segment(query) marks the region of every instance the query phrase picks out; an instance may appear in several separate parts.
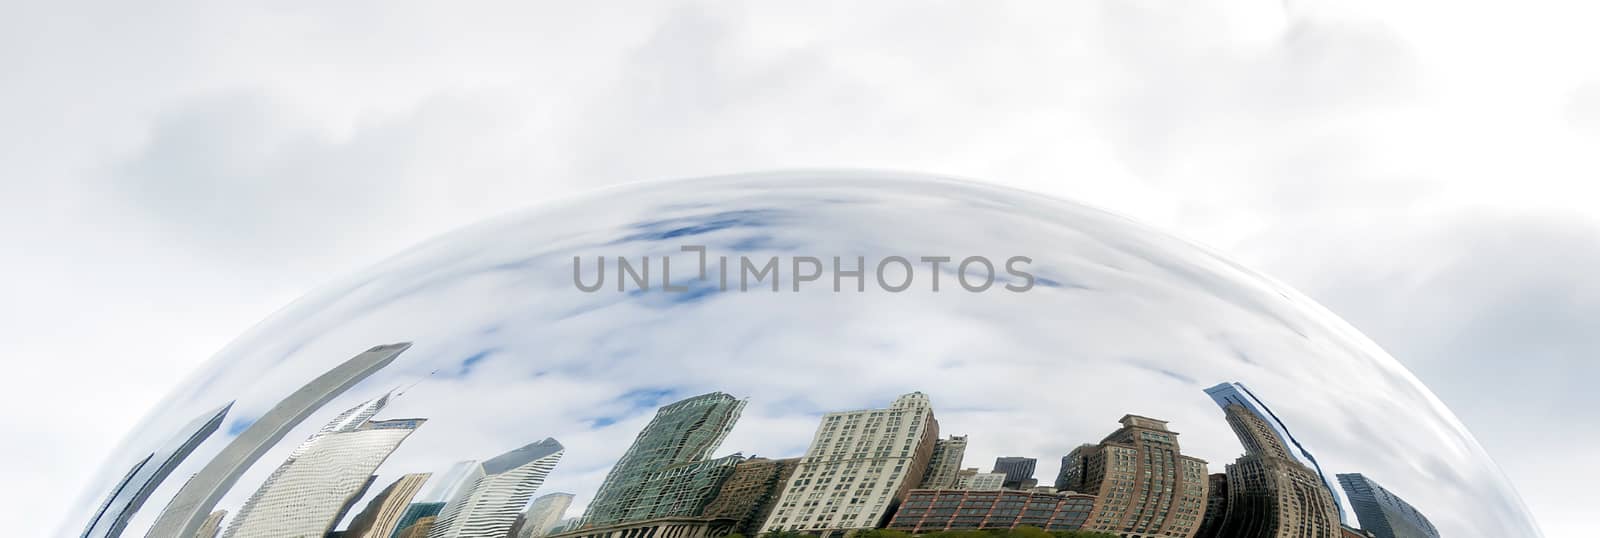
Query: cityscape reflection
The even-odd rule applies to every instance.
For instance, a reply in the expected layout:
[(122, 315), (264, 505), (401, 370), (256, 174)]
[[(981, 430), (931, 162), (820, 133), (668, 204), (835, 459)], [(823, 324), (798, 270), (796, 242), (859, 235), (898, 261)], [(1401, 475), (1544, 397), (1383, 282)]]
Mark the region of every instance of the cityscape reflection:
[[(229, 346), (136, 429), (67, 527), (82, 538), (457, 537), (529, 538), (936, 537), (1277, 538), (1538, 536), (1538, 529), (1487, 457), (1442, 405), (1397, 363), (1342, 322), (1287, 288), (1186, 243), (1083, 206), (960, 182), (884, 174), (790, 173), (644, 185), (554, 205), (435, 240), (300, 301)], [(631, 286), (573, 286), (573, 259), (613, 259), (608, 277)], [(961, 277), (984, 266), (971, 260), (1027, 260), (1011, 273), (990, 268), (983, 287)], [(914, 277), (872, 260), (903, 259), (931, 281), (902, 287)], [(848, 279), (886, 281), (875, 289)]]

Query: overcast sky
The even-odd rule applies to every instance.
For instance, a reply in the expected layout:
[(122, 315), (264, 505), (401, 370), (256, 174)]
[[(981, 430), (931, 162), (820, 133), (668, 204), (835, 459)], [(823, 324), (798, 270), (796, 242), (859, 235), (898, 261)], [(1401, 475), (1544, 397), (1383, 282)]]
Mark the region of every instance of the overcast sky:
[(1600, 440), (1595, 391), (1582, 384), (1600, 374), (1600, 282), (1600, 84), (1598, 9), (1587, 3), (1262, 2), (873, 3), (676, 4), (580, 7), (572, 2), (412, 6), (394, 2), (280, 3), (270, 9), (174, 1), (157, 6), (65, 1), (8, 6), (0, 24), (0, 263), (0, 353), (11, 365), (0, 428), (8, 433), (0, 457), (17, 463), (0, 498), (0, 519), (53, 525), (109, 448), (181, 376), (252, 324), (311, 288), (435, 234), (562, 195), (624, 181), (801, 166), (893, 168), (968, 176), (1088, 202), (1203, 242), (1303, 290), (1368, 333), (1428, 383), (1500, 461), (1552, 538), (1593, 530), (1587, 483), (1600, 479), (1600, 465), (1585, 453)]

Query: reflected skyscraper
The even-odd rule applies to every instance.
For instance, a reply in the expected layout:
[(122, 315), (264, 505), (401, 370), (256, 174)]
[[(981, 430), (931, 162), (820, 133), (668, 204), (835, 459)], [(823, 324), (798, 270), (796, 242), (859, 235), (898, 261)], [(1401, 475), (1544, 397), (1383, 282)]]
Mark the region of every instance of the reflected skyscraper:
[(606, 476), (581, 519), (580, 527), (599, 526), (671, 516), (696, 516), (717, 492), (717, 488), (743, 458), (737, 455), (710, 460), (706, 460), (733, 428), (746, 402), (724, 393), (715, 392), (689, 398), (661, 407)]
[(428, 538), (502, 538), (510, 532), (522, 510), (564, 454), (564, 447), (553, 438), (547, 438), (488, 460), (468, 475), (479, 476), (470, 487), (460, 491), (442, 509), (427, 534)]
[(764, 532), (796, 531), (829, 536), (857, 529), (873, 528), (883, 522), (886, 514), (916, 486), (920, 484), (939, 434), (930, 399), (920, 391), (899, 396), (888, 408), (828, 413), (823, 416), (805, 456), (786, 485), (772, 514), (764, 524)]
[(1360, 473), (1337, 474), (1338, 479), (1350, 499), (1351, 505), (1360, 523), (1362, 530), (1370, 532), (1379, 538), (1439, 538), (1440, 534), (1427, 517), (1407, 502)]
[(296, 448), (245, 502), (229, 526), (223, 538), (267, 538), (309, 536), (320, 536), (329, 532), (370, 483), (376, 470), (400, 444), (424, 423), (425, 419), (369, 420), (388, 402), (389, 394), (361, 404), (343, 413)]
[(1057, 482), (1063, 489), (1095, 496), (1094, 508), (1083, 528), (1111, 533), (1124, 538), (1192, 537), (1201, 523), (1208, 490), (1206, 461), (1180, 454), (1177, 433), (1168, 429), (1165, 421), (1134, 415), (1126, 415), (1120, 419), (1122, 427), (1110, 434), (1098, 445), (1082, 445), (1070, 452), (1065, 460)]
[(997, 491), (1005, 489), (1007, 475), (1002, 472), (994, 472), (984, 473), (976, 472), (976, 469), (972, 469), (973, 472), (962, 474), (955, 485), (955, 489), (978, 491)]
[(952, 435), (947, 438), (936, 441), (928, 468), (919, 487), (926, 489), (939, 489), (954, 488), (958, 480), (958, 476), (968, 442), (967, 436), (958, 436)]
[(1281, 445), (1288, 449), (1288, 456), (1295, 461), (1313, 470), (1333, 500), (1339, 521), (1344, 523), (1345, 517), (1342, 501), (1330, 477), (1324, 473), (1312, 452), (1291, 434), (1286, 424), (1281, 421), (1263, 401), (1259, 400), (1244, 384), (1237, 382), (1230, 382), (1217, 385), (1204, 390), (1224, 410), (1231, 405), (1239, 405), (1265, 422)]
[(1227, 475), (1223, 473), (1213, 473), (1208, 478), (1209, 489), (1207, 503), (1199, 530), (1194, 534), (1195, 538), (1218, 538), (1227, 513), (1228, 505)]
[(438, 517), (429, 515), (418, 518), (414, 523), (403, 528), (396, 534), (395, 538), (425, 538), (429, 536)]
[(433, 480), (434, 484), (421, 500), (425, 502), (447, 503), (460, 495), (464, 495), (483, 475), (483, 467), (477, 460), (466, 460), (453, 463), (449, 469)]
[(388, 538), (393, 535), (415, 496), (431, 475), (430, 473), (415, 473), (404, 475), (380, 492), (369, 501), (367, 507), (354, 518), (344, 534), (345, 538)]
[(1071, 531), (1080, 529), (1088, 519), (1095, 503), (1095, 496), (1075, 493), (1066, 494), (1025, 492), (1012, 490), (979, 491), (918, 489), (912, 491), (887, 525), (888, 529), (916, 534), (931, 532), (955, 531), (973, 533), (967, 536), (983, 535), (972, 531), (1010, 529), (1025, 526), (1051, 531)]
[(783, 487), (798, 465), (800, 457), (775, 460), (763, 458), (751, 458), (738, 464), (733, 473), (722, 485), (718, 494), (705, 508), (704, 517), (710, 519), (724, 518), (738, 521), (735, 531), (746, 536), (756, 536), (775, 505)]
[(1247, 452), (1225, 468), (1228, 493), (1226, 512), (1218, 536), (1233, 538), (1271, 538), (1287, 536), (1332, 537), (1341, 533), (1337, 506), (1315, 471), (1292, 457), (1292, 450), (1282, 442), (1274, 427), (1263, 415), (1237, 403), (1229, 403), (1224, 409), (1226, 419)]
[(252, 464), (274, 446), (295, 427), (328, 402), (392, 362), (396, 357), (410, 347), (411, 343), (398, 343), (374, 347), (336, 366), (292, 393), (255, 421), (224, 448), (179, 490), (152, 526), (147, 536), (158, 538), (191, 536), (197, 531), (216, 504)]
[(222, 523), (228, 512), (225, 510), (216, 510), (207, 517), (197, 531), (193, 538), (216, 538), (220, 532)]
[(1003, 488), (1012, 489), (1024, 489), (1032, 487), (1038, 483), (1033, 477), (1037, 462), (1035, 458), (1019, 457), (998, 457), (995, 462), (992, 472), (997, 473), (1003, 473), (1006, 477), (1003, 483)]
[(230, 403), (200, 416), (185, 425), (159, 449), (140, 460), (114, 488), (92, 518), (80, 538), (116, 538), (120, 536), (131, 518), (143, 505), (154, 491), (191, 452), (217, 430), (232, 404)]
[(535, 499), (524, 514), (523, 521), (523, 527), (517, 538), (539, 537), (550, 533), (553, 528), (563, 519), (575, 496), (570, 493), (558, 493), (545, 494)]
[[(392, 536), (397, 538), (412, 530), (417, 525), (424, 520), (431, 522), (440, 512), (444, 508), (445, 502), (420, 502), (409, 505), (404, 511), (395, 527)], [(422, 536), (427, 536), (427, 530), (416, 531)]]

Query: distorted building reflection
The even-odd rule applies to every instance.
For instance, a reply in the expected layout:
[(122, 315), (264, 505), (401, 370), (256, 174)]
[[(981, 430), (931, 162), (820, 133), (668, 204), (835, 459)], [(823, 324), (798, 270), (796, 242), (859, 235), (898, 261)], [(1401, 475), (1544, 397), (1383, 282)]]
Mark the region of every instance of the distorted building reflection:
[(426, 537), (432, 526), (433, 522), (444, 506), (445, 502), (418, 502), (408, 506), (395, 526), (394, 537), (410, 535), (420, 538)]
[(516, 533), (516, 538), (535, 538), (549, 535), (565, 516), (576, 495), (569, 493), (558, 492), (543, 495), (535, 499), (523, 515), (521, 521), (521, 526)]
[(217, 430), (233, 404), (230, 402), (191, 421), (170, 438), (161, 449), (146, 456), (133, 466), (107, 497), (105, 501), (90, 519), (88, 526), (81, 534), (81, 538), (116, 538), (121, 536), (129, 521), (140, 509), (177, 466), (183, 462), (197, 447)]
[(940, 439), (935, 442), (934, 448), (929, 464), (919, 488), (926, 489), (944, 489), (955, 488), (958, 482), (962, 464), (968, 444), (968, 438), (964, 435), (952, 435), (944, 439)]
[(1199, 537), (1213, 538), (1218, 536), (1227, 515), (1228, 503), (1228, 482), (1226, 473), (1214, 473), (1209, 475), (1207, 481), (1208, 485), (1207, 500), (1200, 524), (1193, 535)]
[(996, 491), (1005, 489), (1007, 474), (1002, 472), (978, 472), (978, 468), (969, 468), (960, 473), (954, 489), (978, 491)]
[(1290, 535), (1335, 536), (1341, 531), (1338, 510), (1330, 493), (1315, 470), (1294, 458), (1273, 423), (1241, 403), (1230, 401), (1224, 409), (1226, 419), (1244, 447), (1246, 454), (1226, 466), (1228, 494), (1226, 515), (1218, 533), (1219, 537), (1264, 538)]
[(466, 476), (472, 477), (471, 485), (459, 489), (440, 511), (426, 535), (430, 538), (503, 538), (510, 533), (518, 517), (565, 452), (565, 448), (553, 438), (547, 438), (484, 461), (481, 465), (471, 466)]
[(430, 477), (432, 473), (410, 473), (402, 476), (382, 490), (370, 500), (365, 508), (355, 516), (348, 527), (340, 534), (340, 538), (388, 538), (394, 534), (415, 497)]
[(317, 536), (329, 533), (375, 478), (373, 474), (395, 449), (427, 421), (416, 418), (375, 421), (371, 420), (390, 400), (392, 394), (386, 394), (345, 411), (295, 448), (244, 503), (224, 534), (223, 538), (268, 538), (286, 536)]
[(242, 474), (295, 427), (331, 400), (389, 364), (409, 347), (409, 342), (376, 346), (332, 368), (286, 397), (246, 428), (184, 484), (151, 527), (147, 535), (153, 538), (193, 537), (212, 513), (213, 508), (237, 481)]
[(1103, 531), (1127, 538), (1192, 536), (1200, 524), (1207, 498), (1208, 483), (1206, 461), (1181, 454), (1176, 432), (1169, 430), (1166, 421), (1135, 415), (1126, 415), (1120, 419), (1122, 427), (1108, 435), (1098, 444), (1086, 444), (1073, 449), (1065, 459), (1057, 481), (1057, 489), (1089, 494), (1095, 497), (1094, 509), (1085, 525), (1085, 529)]
[[(1204, 390), (1225, 411), (1232, 406), (1240, 406), (1242, 410), (1254, 415), (1258, 421), (1269, 428), (1261, 434), (1271, 436), (1273, 444), (1283, 447), (1282, 452), (1272, 449), (1272, 453), (1281, 454), (1315, 473), (1335, 507), (1334, 514), (1339, 522), (1345, 522), (1345, 516), (1342, 501), (1329, 475), (1323, 472), (1320, 464), (1310, 449), (1292, 435), (1287, 425), (1263, 402), (1242, 383), (1232, 382), (1219, 384)], [(1240, 434), (1240, 441), (1246, 444), (1247, 452), (1251, 452), (1256, 435), (1247, 436)], [(1268, 451), (1260, 447), (1254, 447), (1256, 453)]]
[(580, 528), (614, 526), (621, 523), (643, 521), (666, 517), (696, 517), (717, 492), (717, 487), (743, 458), (737, 455), (708, 460), (734, 426), (746, 402), (721, 392), (716, 392), (693, 397), (661, 407), (604, 479), (581, 519)]
[(888, 408), (825, 413), (805, 455), (779, 497), (778, 505), (763, 527), (765, 532), (799, 531), (826, 537), (852, 530), (874, 528), (882, 523), (891, 509), (921, 482), (939, 436), (939, 425), (928, 396), (918, 391), (898, 397)]
[(1095, 496), (1070, 492), (1065, 493), (1029, 492), (1006, 490), (981, 491), (960, 490), (919, 489), (912, 491), (887, 525), (888, 529), (916, 533), (962, 530), (1012, 529), (1026, 525), (1046, 530), (1077, 530), (1084, 526), (1095, 506)]
[(734, 471), (722, 485), (717, 495), (705, 508), (705, 517), (717, 519), (731, 519), (738, 523), (733, 531), (750, 537), (759, 534), (761, 526), (770, 515), (777, 502), (782, 489), (799, 465), (800, 458), (770, 459), (753, 457), (741, 462), (735, 467)]
[(1350, 499), (1351, 506), (1359, 521), (1362, 529), (1371, 533), (1378, 538), (1439, 538), (1439, 532), (1423, 513), (1401, 498), (1383, 487), (1373, 480), (1359, 473), (1345, 473), (1336, 475)]
[(228, 514), (228, 510), (216, 510), (211, 513), (202, 523), (193, 538), (216, 538), (220, 533), (222, 529), (222, 523)]
[(1037, 463), (1036, 458), (1006, 456), (997, 458), (991, 472), (1004, 474), (1004, 479), (1002, 483), (1003, 488), (1016, 490), (1029, 489), (1037, 485), (1037, 480), (1033, 478)]

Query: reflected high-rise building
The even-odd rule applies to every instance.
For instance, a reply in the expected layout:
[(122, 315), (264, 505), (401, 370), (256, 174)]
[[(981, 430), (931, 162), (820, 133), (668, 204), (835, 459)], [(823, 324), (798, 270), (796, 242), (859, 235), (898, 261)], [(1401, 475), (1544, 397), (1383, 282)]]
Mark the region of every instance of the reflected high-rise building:
[(977, 491), (996, 491), (1005, 489), (1007, 474), (1000, 472), (978, 473), (974, 468), (972, 473), (963, 474), (954, 489)]
[(414, 473), (404, 475), (373, 497), (362, 512), (358, 513), (344, 533), (344, 538), (389, 538), (395, 533), (402, 518), (423, 485), (430, 477), (431, 473)]
[(1003, 473), (1005, 477), (1002, 487), (1008, 489), (1026, 489), (1034, 487), (1038, 482), (1033, 478), (1037, 463), (1037, 459), (1024, 457), (998, 457), (995, 462), (992, 472), (997, 473)]
[(154, 491), (191, 452), (217, 430), (232, 405), (231, 402), (196, 418), (183, 427), (157, 450), (137, 462), (111, 492), (90, 520), (80, 538), (116, 538), (120, 536), (131, 518), (143, 505)]
[(418, 519), (412, 524), (401, 529), (395, 536), (395, 538), (426, 538), (430, 536), (437, 520), (437, 516), (425, 516)]
[(1205, 461), (1181, 454), (1176, 433), (1168, 429), (1165, 421), (1134, 415), (1126, 415), (1120, 419), (1122, 427), (1110, 434), (1098, 445), (1082, 445), (1069, 453), (1057, 481), (1063, 489), (1097, 496), (1094, 508), (1083, 529), (1110, 533), (1125, 538), (1191, 537), (1200, 525), (1208, 493), (1208, 475)]
[[(1291, 434), (1286, 424), (1276, 416), (1268, 406), (1254, 395), (1244, 384), (1237, 382), (1217, 384), (1204, 390), (1218, 406), (1225, 410), (1231, 405), (1238, 405), (1253, 414), (1270, 427), (1270, 431), (1280, 445), (1286, 448), (1288, 457), (1315, 472), (1335, 505), (1336, 514), (1340, 522), (1346, 522), (1343, 504), (1330, 476), (1324, 473), (1312, 452)], [(1251, 447), (1246, 446), (1248, 453)]]
[(968, 443), (968, 436), (958, 436), (952, 435), (947, 438), (936, 441), (928, 468), (919, 487), (925, 489), (942, 489), (955, 488)]
[(824, 415), (802, 460), (785, 487), (773, 512), (763, 526), (764, 532), (793, 531), (829, 536), (880, 525), (887, 514), (921, 482), (939, 435), (938, 424), (929, 398), (920, 391), (899, 396), (888, 408), (828, 413)]
[(458, 491), (439, 513), (427, 535), (430, 538), (504, 538), (511, 530), (523, 509), (564, 454), (564, 447), (553, 438), (546, 438), (485, 461), (468, 476), (477, 476), (470, 487)]
[[(413, 527), (426, 518), (430, 523), (440, 512), (444, 508), (445, 502), (419, 502), (410, 504), (404, 511), (395, 527), (392, 536), (396, 538), (412, 530)], [(427, 534), (427, 530), (425, 529), (419, 532), (424, 538)]]
[(1213, 473), (1208, 478), (1209, 491), (1207, 503), (1199, 530), (1194, 534), (1195, 538), (1220, 538), (1221, 528), (1226, 516), (1228, 505), (1227, 475), (1223, 473)]
[(402, 442), (424, 423), (425, 419), (406, 419), (375, 421), (369, 419), (385, 406), (390, 396), (386, 394), (345, 411), (297, 447), (244, 503), (224, 534), (224, 538), (264, 538), (320, 536), (332, 530), (339, 520), (371, 483), (375, 471)]
[(1427, 517), (1409, 503), (1360, 473), (1337, 474), (1338, 479), (1348, 496), (1362, 529), (1380, 538), (1439, 538), (1440, 534)]
[(217, 510), (210, 513), (192, 538), (215, 538), (219, 535), (223, 521), (228, 513), (226, 510)]
[(484, 476), (482, 464), (475, 460), (467, 460), (454, 463), (448, 470), (440, 474), (433, 480), (434, 484), (420, 500), (426, 502), (448, 503), (459, 495), (464, 495), (476, 482)]
[(732, 429), (746, 403), (725, 393), (715, 392), (689, 398), (661, 407), (606, 476), (581, 519), (580, 527), (603, 527), (619, 523), (675, 516), (696, 516), (717, 492), (717, 488), (743, 458), (737, 455), (707, 460)]
[(1225, 467), (1228, 493), (1226, 514), (1218, 536), (1233, 538), (1272, 538), (1286, 536), (1333, 537), (1341, 532), (1337, 506), (1315, 470), (1295, 459), (1271, 423), (1260, 414), (1238, 403), (1231, 403), (1224, 408), (1226, 419), (1246, 450), (1246, 454)]
[(540, 537), (549, 534), (564, 517), (575, 496), (570, 493), (563, 493), (559, 492), (543, 495), (535, 499), (523, 515), (523, 526), (516, 538), (523, 538)]
[(191, 536), (197, 531), (216, 504), (233, 486), (242, 474), (295, 427), (327, 403), (369, 376), (387, 366), (400, 354), (410, 347), (411, 343), (399, 343), (373, 347), (326, 372), (289, 395), (252, 423), (226, 446), (183, 486), (152, 525), (147, 535), (152, 538), (163, 538)]
[(760, 533), (760, 528), (772, 511), (783, 488), (798, 466), (800, 458), (791, 458), (775, 460), (763, 458), (751, 458), (739, 463), (732, 474), (722, 485), (717, 495), (704, 509), (704, 517), (713, 519), (722, 518), (737, 521), (734, 532), (753, 537)]
[(1072, 531), (1080, 529), (1088, 519), (1095, 503), (1095, 496), (1076, 493), (1063, 494), (1009, 490), (981, 491), (916, 489), (912, 491), (887, 525), (887, 529), (917, 534), (931, 532), (997, 530), (1028, 526), (1049, 531)]

